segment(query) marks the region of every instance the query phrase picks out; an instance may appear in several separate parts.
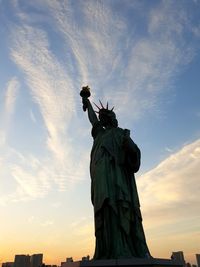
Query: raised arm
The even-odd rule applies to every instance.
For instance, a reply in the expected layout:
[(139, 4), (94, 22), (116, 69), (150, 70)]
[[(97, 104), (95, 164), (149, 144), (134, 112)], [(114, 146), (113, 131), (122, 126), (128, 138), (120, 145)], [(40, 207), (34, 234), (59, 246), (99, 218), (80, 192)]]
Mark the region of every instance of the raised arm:
[(98, 120), (97, 116), (88, 98), (82, 98), (83, 106), (87, 109), (88, 113), (88, 117), (91, 124), (94, 125)]
[(89, 120), (93, 127), (94, 125), (98, 120), (95, 112), (96, 111), (94, 111), (92, 106), (88, 98), (91, 94), (90, 95), (90, 90), (89, 86), (85, 86), (83, 87), (82, 88), (82, 89), (80, 93), (81, 98), (82, 96), (83, 110), (86, 111), (87, 109), (88, 113), (88, 116)]

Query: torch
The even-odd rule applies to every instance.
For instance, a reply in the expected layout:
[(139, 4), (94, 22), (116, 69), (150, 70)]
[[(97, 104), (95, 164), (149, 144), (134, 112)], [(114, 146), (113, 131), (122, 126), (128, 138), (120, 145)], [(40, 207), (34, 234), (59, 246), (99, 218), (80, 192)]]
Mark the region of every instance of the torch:
[(83, 111), (86, 111), (87, 107), (85, 103), (84, 104), (84, 99), (86, 99), (90, 97), (90, 95), (91, 95), (89, 86), (84, 86), (80, 92), (80, 96), (82, 97), (83, 107)]

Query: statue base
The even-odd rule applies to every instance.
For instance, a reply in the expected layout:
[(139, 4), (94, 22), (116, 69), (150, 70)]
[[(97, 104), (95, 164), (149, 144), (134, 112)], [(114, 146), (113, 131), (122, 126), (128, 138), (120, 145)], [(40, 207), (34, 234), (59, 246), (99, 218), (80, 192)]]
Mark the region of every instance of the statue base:
[(72, 262), (66, 262), (61, 264), (61, 267), (182, 267), (184, 266), (184, 262), (175, 260), (164, 259), (150, 258), (145, 259), (137, 258), (134, 258), (130, 259), (120, 259), (100, 260), (91, 260)]

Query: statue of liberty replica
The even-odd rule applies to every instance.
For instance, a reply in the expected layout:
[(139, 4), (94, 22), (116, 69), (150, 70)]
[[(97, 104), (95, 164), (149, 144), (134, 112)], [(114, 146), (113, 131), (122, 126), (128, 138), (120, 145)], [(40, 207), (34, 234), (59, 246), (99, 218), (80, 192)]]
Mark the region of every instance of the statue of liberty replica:
[(150, 254), (146, 242), (142, 224), (142, 218), (140, 208), (139, 199), (134, 174), (139, 170), (140, 164), (140, 159), (141, 155), (138, 146), (134, 143), (130, 137), (130, 130), (119, 128), (117, 119), (113, 109), (109, 109), (108, 102), (105, 108), (100, 101), (100, 106), (95, 105), (98, 109), (98, 118), (88, 98), (90, 95), (90, 88), (87, 86), (82, 88), (80, 94), (82, 98), (83, 106), (83, 110), (88, 112), (88, 117), (92, 127), (92, 136), (94, 141), (91, 153), (90, 171), (91, 179), (91, 198), (94, 209), (95, 229), (96, 245), (93, 260), (108, 259), (127, 259), (136, 257), (139, 258), (149, 258)]

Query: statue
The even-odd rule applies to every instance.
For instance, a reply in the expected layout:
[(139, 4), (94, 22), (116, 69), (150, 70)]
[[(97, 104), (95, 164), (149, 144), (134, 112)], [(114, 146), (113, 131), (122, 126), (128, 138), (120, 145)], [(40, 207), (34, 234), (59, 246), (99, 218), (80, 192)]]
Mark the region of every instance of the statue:
[(138, 257), (143, 258), (150, 257), (150, 255), (146, 242), (142, 224), (142, 218), (140, 208), (139, 199), (136, 186), (134, 174), (139, 170), (140, 164), (140, 150), (130, 137), (130, 131), (119, 128), (117, 119), (113, 109), (108, 109), (108, 102), (105, 108), (100, 100), (101, 108), (94, 104), (98, 109), (98, 118), (88, 98), (90, 95), (90, 87), (82, 87), (80, 94), (82, 98), (83, 106), (83, 110), (88, 112), (89, 121), (92, 125), (92, 136), (94, 141), (91, 153), (90, 171), (91, 179), (91, 198), (94, 209), (95, 227), (96, 245), (93, 260), (104, 259), (117, 259)]

